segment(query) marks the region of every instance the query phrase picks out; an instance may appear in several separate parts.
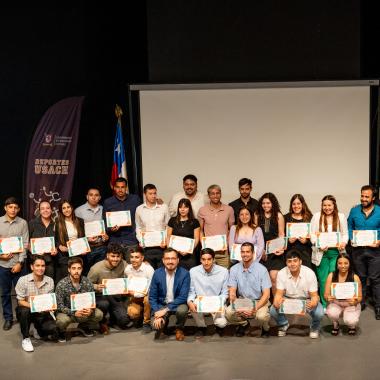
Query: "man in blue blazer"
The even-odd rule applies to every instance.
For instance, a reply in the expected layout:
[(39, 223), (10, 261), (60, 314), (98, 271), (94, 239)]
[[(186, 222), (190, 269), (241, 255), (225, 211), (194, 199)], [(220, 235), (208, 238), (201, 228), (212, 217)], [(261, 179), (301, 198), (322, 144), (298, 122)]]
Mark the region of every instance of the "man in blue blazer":
[(154, 274), (151, 283), (149, 293), (149, 301), (152, 313), (152, 328), (156, 330), (155, 339), (158, 339), (162, 331), (168, 324), (170, 315), (176, 314), (176, 338), (179, 342), (184, 340), (184, 334), (183, 329), (187, 316), (188, 310), (187, 301), (190, 285), (190, 276), (188, 271), (182, 267), (178, 267), (179, 260), (178, 256), (178, 252), (171, 248), (169, 248), (164, 251), (162, 259), (164, 266), (157, 269)]

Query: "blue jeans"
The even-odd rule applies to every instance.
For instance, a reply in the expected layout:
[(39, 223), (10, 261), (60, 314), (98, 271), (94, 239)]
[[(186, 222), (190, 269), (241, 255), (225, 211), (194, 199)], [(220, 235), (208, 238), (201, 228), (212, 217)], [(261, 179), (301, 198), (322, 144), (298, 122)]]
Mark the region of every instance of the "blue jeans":
[(105, 245), (101, 245), (103, 246), (93, 247), (91, 248), (91, 252), (90, 252), (86, 255), (82, 257), (84, 262), (84, 266), (83, 275), (86, 277), (91, 267), (98, 262), (104, 260), (106, 256), (107, 248)]
[[(320, 328), (320, 324), (322, 319), (324, 315), (324, 311), (321, 303), (319, 301), (317, 307), (311, 310), (307, 309), (307, 313), (310, 315), (311, 319), (310, 329), (314, 331), (318, 330), (319, 332)], [(285, 314), (279, 313), (278, 309), (277, 309), (272, 305), (270, 308), (270, 314), (273, 319), (275, 319), (276, 323), (277, 323), (278, 327), (281, 327), (289, 323), (288, 322), (288, 321)]]
[(5, 268), (0, 265), (0, 286), (2, 293), (2, 297), (1, 295), (2, 300), (3, 316), (6, 321), (13, 321), (13, 313), (11, 296), (12, 286), (16, 286), (17, 282), (20, 277), (24, 275), (25, 268), (23, 267), (19, 273), (12, 273), (10, 268)]

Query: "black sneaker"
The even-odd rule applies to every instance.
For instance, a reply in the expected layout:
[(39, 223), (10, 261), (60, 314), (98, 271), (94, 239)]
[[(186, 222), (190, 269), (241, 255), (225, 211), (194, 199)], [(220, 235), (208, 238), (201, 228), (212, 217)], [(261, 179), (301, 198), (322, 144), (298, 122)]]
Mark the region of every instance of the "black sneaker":
[(59, 332), (58, 337), (58, 342), (63, 343), (65, 343), (67, 341), (66, 338), (66, 333), (64, 332)]
[(206, 334), (206, 328), (202, 327), (200, 327), (200, 329), (199, 327), (194, 335), (195, 338), (198, 339), (204, 337)]
[(238, 327), (235, 334), (237, 337), (241, 337), (245, 336), (246, 331), (248, 330), (250, 325), (249, 325), (248, 321), (245, 325), (242, 325), (238, 326)]
[(223, 337), (224, 335), (224, 328), (222, 328), (217, 326), (215, 328), (215, 332), (220, 336), (218, 337)]
[(94, 335), (94, 331), (91, 329), (87, 327), (84, 327), (81, 329), (84, 336), (87, 337), (93, 337)]
[(266, 329), (262, 328), (261, 335), (262, 338), (269, 338), (270, 336), (270, 334), (269, 330), (264, 330)]
[(148, 323), (144, 323), (142, 327), (142, 332), (145, 334), (147, 334), (151, 332), (152, 330), (151, 325)]

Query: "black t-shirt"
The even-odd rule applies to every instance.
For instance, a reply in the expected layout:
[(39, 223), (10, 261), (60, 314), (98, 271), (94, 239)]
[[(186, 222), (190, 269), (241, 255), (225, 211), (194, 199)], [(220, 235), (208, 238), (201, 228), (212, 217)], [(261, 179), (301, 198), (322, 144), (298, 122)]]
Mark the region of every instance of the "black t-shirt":
[(197, 219), (182, 221), (177, 222), (176, 217), (171, 217), (167, 225), (173, 229), (172, 235), (180, 236), (193, 239), (194, 237), (194, 229), (199, 228), (200, 226), (199, 222)]
[[(239, 198), (228, 204), (233, 208), (235, 217), (235, 222), (237, 225), (239, 211), (241, 207), (245, 206), (245, 203), (241, 200), (240, 196)], [(251, 197), (247, 203), (246, 205), (247, 207), (251, 212), (253, 215), (256, 210), (258, 206), (258, 201), (255, 199)]]

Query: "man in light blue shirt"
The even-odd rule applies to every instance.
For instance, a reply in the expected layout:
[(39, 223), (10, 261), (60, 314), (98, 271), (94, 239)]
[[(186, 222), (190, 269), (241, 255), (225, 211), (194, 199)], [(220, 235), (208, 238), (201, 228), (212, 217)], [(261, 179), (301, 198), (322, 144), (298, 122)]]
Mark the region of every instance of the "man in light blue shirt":
[[(229, 323), (237, 325), (236, 336), (240, 337), (244, 336), (246, 331), (250, 326), (249, 319), (254, 318), (258, 321), (262, 329), (261, 337), (269, 337), (269, 321), (270, 317), (269, 310), (269, 302), (271, 283), (268, 271), (263, 265), (254, 260), (254, 247), (251, 243), (247, 242), (242, 244), (241, 249), (241, 253), (242, 261), (231, 268), (228, 282), (230, 305), (226, 311), (226, 316)], [(242, 298), (254, 301), (251, 308), (244, 305), (244, 308), (236, 307), (234, 303), (237, 298)]]
[[(202, 337), (205, 333), (207, 328), (204, 317), (204, 313), (199, 312), (197, 309), (197, 305), (194, 301), (199, 296), (222, 296), (225, 303), (228, 296), (228, 290), (227, 286), (228, 278), (228, 270), (221, 266), (215, 264), (215, 251), (209, 248), (206, 248), (201, 251), (200, 256), (201, 265), (196, 266), (190, 270), (190, 277), (191, 281), (190, 285), (190, 289), (187, 301), (189, 308), (198, 327), (198, 330), (195, 335), (197, 337)], [(223, 313), (211, 313), (217, 330), (221, 336), (223, 332), (222, 329), (227, 325), (227, 321)]]

